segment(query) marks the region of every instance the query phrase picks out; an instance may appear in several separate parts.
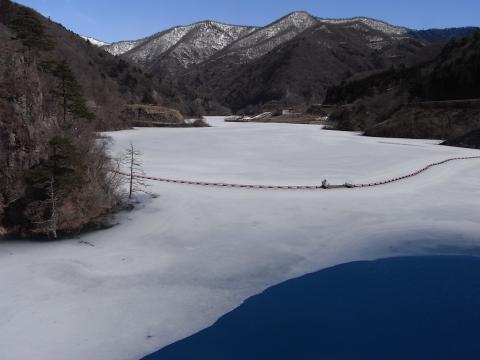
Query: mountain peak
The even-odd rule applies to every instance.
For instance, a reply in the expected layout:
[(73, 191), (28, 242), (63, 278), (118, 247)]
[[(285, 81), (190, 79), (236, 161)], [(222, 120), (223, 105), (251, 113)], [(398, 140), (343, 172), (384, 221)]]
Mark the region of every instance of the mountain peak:
[(270, 51), (278, 45), (287, 41), (309, 28), (317, 24), (318, 20), (307, 12), (303, 11), (297, 11), (291, 13), (276, 21), (264, 27), (259, 28), (246, 36), (233, 43), (229, 49), (235, 51), (243, 59), (254, 59), (262, 56)]
[(313, 17), (310, 13), (306, 11), (301, 10), (299, 11), (294, 11), (286, 15), (286, 17)]
[(288, 14), (282, 18), (275, 22), (289, 21), (296, 22), (294, 23), (311, 22), (316, 22), (317, 18), (305, 11), (295, 11)]

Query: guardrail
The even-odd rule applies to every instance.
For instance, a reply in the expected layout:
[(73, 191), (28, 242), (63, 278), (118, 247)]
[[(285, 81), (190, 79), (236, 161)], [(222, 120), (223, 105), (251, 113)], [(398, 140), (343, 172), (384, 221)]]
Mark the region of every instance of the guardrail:
[[(145, 176), (135, 176), (138, 178), (154, 181), (169, 183), (211, 187), (229, 188), (252, 189), (277, 190), (318, 190), (341, 189), (347, 189), (371, 187), (379, 186), (401, 181), (418, 175), (434, 167), (439, 166), (454, 161), (465, 160), (480, 159), (480, 156), (473, 156), (469, 157), (461, 157), (451, 158), (438, 162), (429, 164), (423, 168), (409, 174), (399, 177), (393, 178), (386, 180), (372, 183), (358, 184), (352, 184), (348, 183), (335, 185), (325, 183), (321, 185), (264, 185), (242, 184), (197, 181), (179, 180), (165, 178)], [(126, 176), (130, 176), (129, 174), (119, 171), (114, 171), (119, 174)]]

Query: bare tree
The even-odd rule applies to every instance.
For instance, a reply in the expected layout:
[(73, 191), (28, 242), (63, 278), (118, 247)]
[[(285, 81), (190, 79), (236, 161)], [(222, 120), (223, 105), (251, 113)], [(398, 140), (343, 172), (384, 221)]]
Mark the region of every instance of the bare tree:
[[(53, 176), (51, 176), (49, 182), (47, 192), (47, 196), (46, 200), (42, 201), (38, 209), (38, 214), (44, 219), (34, 222), (40, 227), (40, 231), (57, 240), (58, 218), (58, 210), (59, 196), (55, 185), (55, 181)], [(45, 213), (48, 214), (47, 219), (43, 218)]]
[(132, 199), (133, 194), (137, 192), (146, 192), (147, 185), (143, 178), (145, 174), (143, 170), (143, 164), (141, 158), (141, 152), (131, 143), (125, 151), (122, 160), (122, 164), (127, 167), (128, 171), (129, 193), (129, 199)]
[(48, 192), (48, 204), (50, 208), (50, 218), (48, 222), (48, 231), (56, 240), (57, 236), (58, 220), (57, 205), (59, 198), (55, 188), (55, 184), (53, 176), (50, 178), (50, 182)]

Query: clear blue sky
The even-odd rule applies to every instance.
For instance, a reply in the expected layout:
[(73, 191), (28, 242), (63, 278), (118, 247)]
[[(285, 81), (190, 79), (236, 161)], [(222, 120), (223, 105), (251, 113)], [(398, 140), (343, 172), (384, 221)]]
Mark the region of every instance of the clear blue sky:
[(480, 0), (272, 0), (19, 0), (18, 2), (29, 6), (78, 33), (88, 35), (106, 41), (114, 41), (128, 39), (137, 39), (179, 24), (187, 24), (205, 19), (209, 19), (236, 24), (265, 25), (292, 11), (305, 10), (316, 16), (327, 17), (349, 17), (362, 15), (384, 20), (394, 24), (419, 29), (437, 27), (472, 26), (480, 26)]

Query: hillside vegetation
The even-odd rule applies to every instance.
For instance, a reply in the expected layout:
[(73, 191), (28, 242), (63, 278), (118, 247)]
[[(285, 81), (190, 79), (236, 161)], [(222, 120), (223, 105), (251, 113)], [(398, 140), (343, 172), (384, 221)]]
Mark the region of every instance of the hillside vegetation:
[(96, 131), (128, 128), (131, 123), (130, 119), (120, 116), (126, 105), (140, 103), (169, 104), (168, 95), (161, 96), (162, 89), (157, 82), (138, 68), (121, 59), (115, 57), (30, 9), (7, 0), (0, 0), (0, 233), (8, 234), (57, 236), (57, 233), (76, 231), (108, 214), (118, 203), (118, 181), (109, 171), (112, 165), (105, 152), (107, 144), (96, 139)]
[(480, 127), (480, 33), (458, 40), (452, 40), (444, 47), (439, 56), (430, 61), (411, 67), (393, 67), (384, 72), (329, 88), (325, 103), (338, 105), (331, 118), (337, 129), (364, 131), (366, 135), (375, 136), (407, 137), (416, 138), (442, 138), (452, 140)]

